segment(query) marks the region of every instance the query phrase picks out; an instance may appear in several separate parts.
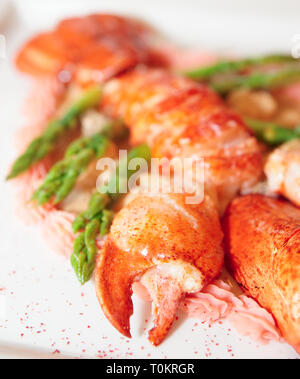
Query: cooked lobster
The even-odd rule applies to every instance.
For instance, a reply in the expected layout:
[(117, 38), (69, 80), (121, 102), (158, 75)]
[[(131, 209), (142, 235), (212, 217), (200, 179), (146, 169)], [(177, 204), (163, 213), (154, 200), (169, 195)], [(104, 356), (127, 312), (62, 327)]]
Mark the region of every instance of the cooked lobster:
[(256, 139), (249, 131), (239, 116), (227, 108), (219, 96), (206, 86), (161, 69), (137, 68), (119, 79), (111, 80), (105, 87), (105, 94), (100, 108), (112, 117), (117, 118), (122, 118), (130, 130), (130, 138), (133, 145), (146, 142), (151, 148), (153, 157), (181, 158), (192, 157), (204, 159), (206, 182), (211, 183), (217, 192), (219, 204), (221, 211), (225, 206), (239, 190), (249, 187), (258, 181), (262, 174), (262, 156)]
[(140, 279), (151, 295), (153, 300), (154, 328), (150, 331), (149, 338), (154, 345), (161, 343), (170, 328), (180, 301), (185, 294), (199, 291), (219, 274), (223, 263), (222, 234), (219, 222), (218, 209), (223, 207), (211, 194), (212, 189), (216, 191), (219, 198), (228, 203), (241, 187), (254, 184), (262, 173), (261, 157), (258, 145), (239, 117), (227, 109), (219, 97), (207, 87), (162, 70), (154, 70), (142, 68), (133, 71), (107, 84), (101, 109), (113, 117), (121, 117), (130, 128), (132, 145), (145, 141), (151, 146), (153, 157), (192, 157), (205, 160), (207, 193), (201, 204), (191, 205), (186, 203), (184, 194), (166, 194), (138, 195), (116, 216), (109, 235), (101, 252), (96, 275), (96, 286), (98, 298), (107, 317), (116, 328), (126, 336), (130, 336), (129, 319), (132, 313), (131, 286), (133, 280)]
[(43, 33), (36, 36), (23, 46), (16, 58), (17, 67), (24, 72), (37, 77), (58, 75), (61, 80), (68, 81), (73, 77), (79, 84), (86, 85), (92, 82), (101, 82), (140, 63), (150, 63), (155, 55), (152, 50), (150, 41), (154, 34), (153, 30), (139, 21), (114, 15), (104, 14), (95, 14), (84, 17), (66, 19), (59, 23), (53, 31)]
[(265, 171), (270, 189), (284, 196), (296, 205), (300, 206), (300, 139), (294, 139), (278, 147), (269, 155), (265, 167)]
[(273, 314), (285, 339), (300, 353), (300, 210), (294, 207), (287, 202), (259, 195), (250, 195), (238, 198), (232, 201), (225, 214), (224, 223), (226, 258), (227, 265), (234, 277), (247, 293)]

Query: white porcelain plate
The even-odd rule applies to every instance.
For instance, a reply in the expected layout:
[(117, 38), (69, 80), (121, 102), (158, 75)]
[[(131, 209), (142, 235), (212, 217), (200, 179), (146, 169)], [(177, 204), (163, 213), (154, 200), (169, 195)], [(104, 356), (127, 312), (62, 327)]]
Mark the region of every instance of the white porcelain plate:
[[(207, 325), (180, 315), (166, 341), (157, 348), (152, 347), (147, 340), (145, 331), (150, 325), (150, 310), (148, 305), (134, 298), (135, 313), (131, 320), (133, 335), (132, 341), (120, 336), (104, 317), (96, 299), (92, 282), (80, 288), (68, 262), (48, 249), (39, 234), (39, 230), (29, 228), (22, 224), (14, 214), (12, 190), (1, 178), (0, 188), (0, 357), (45, 357), (62, 358), (66, 357), (145, 358), (298, 358), (295, 352), (288, 344), (273, 343), (263, 346), (237, 334), (227, 322)], [(285, 9), (277, 7), (275, 1), (252, 1), (248, 7), (241, 1), (194, 1), (190, 0), (176, 1), (108, 1), (46, 0), (42, 1), (28, 0), (15, 1), (15, 13), (5, 34), (7, 49), (7, 59), (0, 59), (0, 177), (4, 178), (13, 155), (13, 135), (22, 122), (19, 111), (26, 92), (26, 80), (13, 70), (12, 58), (18, 46), (35, 31), (45, 29), (67, 15), (87, 13), (93, 11), (111, 11), (143, 17), (179, 43), (224, 52), (251, 53), (275, 50), (290, 50), (294, 33), (299, 33), (298, 26), (299, 5), (294, 1), (285, 0)], [(5, 1), (0, 1), (0, 20)]]

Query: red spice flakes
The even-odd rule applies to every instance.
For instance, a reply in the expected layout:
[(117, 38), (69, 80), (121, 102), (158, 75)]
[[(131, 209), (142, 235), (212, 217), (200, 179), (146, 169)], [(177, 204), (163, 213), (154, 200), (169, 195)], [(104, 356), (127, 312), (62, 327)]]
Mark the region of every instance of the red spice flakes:
[(56, 349), (56, 350), (52, 352), (53, 355), (57, 354), (61, 354), (61, 352), (60, 351)]

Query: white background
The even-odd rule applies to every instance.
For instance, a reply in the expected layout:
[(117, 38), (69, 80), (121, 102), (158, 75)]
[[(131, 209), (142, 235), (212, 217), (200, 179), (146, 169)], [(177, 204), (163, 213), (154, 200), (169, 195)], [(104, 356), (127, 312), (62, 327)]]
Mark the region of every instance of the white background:
[[(264, 51), (291, 51), (293, 35), (300, 33), (300, 2), (295, 0), (277, 1), (249, 1), (153, 0), (149, 1), (117, 0), (102, 1), (74, 0), (16, 0), (11, 15), (1, 20), (5, 0), (0, 0), (0, 32), (5, 35), (7, 44), (6, 59), (0, 59), (0, 232), (1, 239), (0, 252), (0, 289), (2, 309), (5, 295), (7, 308), (6, 316), (3, 320), (3, 308), (0, 313), (0, 356), (51, 357), (77, 356), (86, 357), (105, 356), (109, 357), (194, 358), (212, 357), (217, 358), (294, 358), (298, 356), (288, 345), (274, 343), (267, 346), (260, 346), (246, 338), (241, 338), (226, 323), (209, 327), (195, 324), (198, 320), (185, 320), (180, 317), (168, 339), (158, 348), (150, 347), (143, 328), (150, 326), (144, 320), (149, 318), (149, 308), (135, 300), (136, 312), (132, 320), (134, 340), (129, 342), (118, 334), (103, 317), (96, 300), (92, 282), (81, 289), (66, 261), (49, 251), (41, 239), (37, 230), (27, 228), (14, 216), (11, 189), (3, 180), (13, 156), (13, 134), (22, 123), (19, 112), (20, 106), (26, 92), (26, 80), (15, 72), (11, 62), (16, 49), (32, 32), (50, 27), (61, 17), (95, 11), (112, 11), (142, 17), (180, 44), (200, 47), (218, 52), (257, 53)], [(60, 355), (50, 354), (59, 349)]]

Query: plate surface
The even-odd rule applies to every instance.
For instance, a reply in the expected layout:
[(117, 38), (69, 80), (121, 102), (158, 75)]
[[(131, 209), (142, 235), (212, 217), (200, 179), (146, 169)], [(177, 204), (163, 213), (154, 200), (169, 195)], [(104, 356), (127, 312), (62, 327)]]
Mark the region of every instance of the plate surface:
[[(0, 357), (39, 358), (47, 357), (54, 358), (75, 357), (92, 358), (96, 357), (121, 358), (297, 358), (295, 351), (286, 344), (273, 343), (263, 346), (237, 334), (228, 322), (206, 325), (180, 315), (166, 341), (158, 348), (151, 347), (147, 340), (145, 329), (149, 328), (151, 320), (149, 306), (134, 298), (135, 313), (131, 320), (133, 339), (129, 341), (118, 334), (107, 321), (100, 310), (92, 282), (81, 288), (74, 277), (68, 262), (48, 249), (37, 230), (24, 226), (14, 214), (12, 188), (0, 180), (0, 225), (1, 229), (0, 266)], [(17, 47), (34, 32), (51, 26), (61, 18), (68, 15), (87, 13), (93, 11), (111, 11), (143, 17), (179, 43), (214, 50), (218, 52), (253, 53), (276, 50), (290, 51), (293, 36), (300, 31), (297, 26), (300, 7), (296, 1), (285, 1), (286, 9), (280, 9), (276, 1), (252, 1), (247, 10), (241, 6), (242, 2), (230, 0), (221, 2), (214, 0), (209, 2), (188, 0), (180, 1), (104, 1), (87, 1), (67, 0), (38, 2), (34, 0), (15, 0), (15, 11), (5, 32), (6, 44), (6, 58), (0, 57), (0, 126), (0, 177), (4, 178), (13, 156), (13, 135), (22, 122), (19, 111), (28, 86), (27, 81), (14, 71), (12, 60)]]

